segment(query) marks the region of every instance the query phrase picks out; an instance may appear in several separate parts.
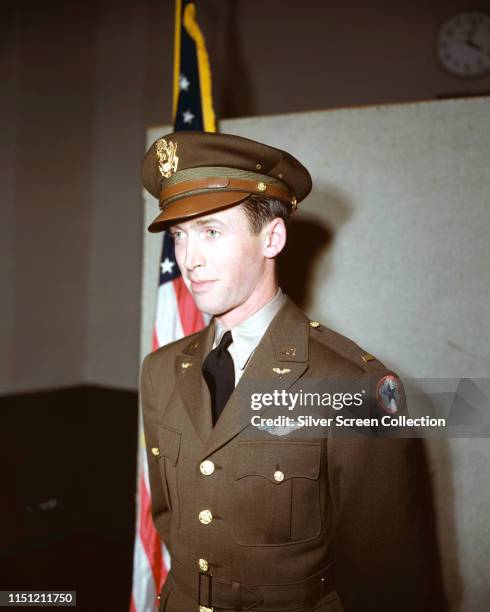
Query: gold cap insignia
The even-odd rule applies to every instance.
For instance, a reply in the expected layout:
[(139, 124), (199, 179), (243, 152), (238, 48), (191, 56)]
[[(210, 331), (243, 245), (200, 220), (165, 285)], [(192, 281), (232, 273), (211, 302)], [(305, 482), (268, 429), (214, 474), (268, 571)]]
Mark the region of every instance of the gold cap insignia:
[(173, 173), (177, 171), (179, 158), (176, 154), (177, 150), (177, 144), (170, 140), (167, 142), (163, 137), (156, 142), (156, 156), (158, 160), (158, 164), (159, 170), (163, 177), (170, 178)]
[(317, 321), (310, 321), (309, 325), (311, 326), (309, 327), (316, 328), (320, 327), (320, 323)]

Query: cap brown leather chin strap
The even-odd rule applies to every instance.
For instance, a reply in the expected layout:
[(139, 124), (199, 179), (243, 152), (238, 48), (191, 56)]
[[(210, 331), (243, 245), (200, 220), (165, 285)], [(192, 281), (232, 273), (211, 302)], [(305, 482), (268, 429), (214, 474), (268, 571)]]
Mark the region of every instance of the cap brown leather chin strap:
[(183, 182), (164, 188), (160, 193), (159, 199), (161, 208), (165, 207), (169, 200), (179, 200), (179, 196), (194, 195), (196, 191), (204, 192), (207, 190), (220, 192), (221, 191), (236, 191), (250, 194), (254, 194), (273, 198), (289, 204), (295, 210), (297, 206), (296, 198), (285, 189), (262, 181), (251, 181), (233, 178), (223, 177), (210, 177), (206, 178), (198, 179)]

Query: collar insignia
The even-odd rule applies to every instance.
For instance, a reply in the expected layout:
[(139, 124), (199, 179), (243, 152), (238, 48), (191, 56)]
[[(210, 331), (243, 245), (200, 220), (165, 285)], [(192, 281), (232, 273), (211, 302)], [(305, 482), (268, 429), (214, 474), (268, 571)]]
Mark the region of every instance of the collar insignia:
[(274, 373), (278, 374), (281, 377), (285, 374), (290, 372), (291, 370), (288, 368), (279, 368), (276, 367), (272, 368)]
[(284, 345), (281, 350), (282, 354), (289, 357), (292, 357), (296, 355), (296, 347), (289, 345)]

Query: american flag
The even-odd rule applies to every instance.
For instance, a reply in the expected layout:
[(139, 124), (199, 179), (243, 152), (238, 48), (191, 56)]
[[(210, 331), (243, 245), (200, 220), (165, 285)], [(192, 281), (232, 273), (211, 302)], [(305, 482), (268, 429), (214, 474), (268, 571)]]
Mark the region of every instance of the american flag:
[[(216, 131), (211, 90), (211, 75), (204, 39), (196, 20), (195, 3), (188, 0), (176, 0), (174, 67), (174, 129)], [(140, 415), (140, 438), (138, 454), (138, 490), (136, 527), (133, 566), (133, 579), (130, 612), (156, 612), (158, 605), (157, 595), (165, 582), (171, 563), (170, 557), (153, 524), (151, 513), (151, 501), (146, 454)], [(153, 351), (168, 343), (200, 330), (208, 323), (208, 317), (197, 310), (192, 297), (185, 286), (175, 259), (173, 238), (165, 232), (160, 266), (157, 303), (152, 341)]]

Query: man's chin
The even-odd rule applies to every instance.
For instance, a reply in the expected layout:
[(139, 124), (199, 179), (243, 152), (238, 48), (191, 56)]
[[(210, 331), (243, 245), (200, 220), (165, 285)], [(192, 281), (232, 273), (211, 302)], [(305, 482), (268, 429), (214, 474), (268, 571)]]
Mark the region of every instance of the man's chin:
[(203, 313), (213, 316), (220, 314), (220, 307), (210, 299), (206, 299), (206, 297), (198, 294), (194, 294), (193, 297), (196, 305), (198, 309)]
[(212, 316), (219, 316), (227, 312), (232, 309), (221, 303), (218, 303), (210, 299), (208, 299), (204, 296), (194, 295), (194, 300), (197, 307), (202, 313)]

